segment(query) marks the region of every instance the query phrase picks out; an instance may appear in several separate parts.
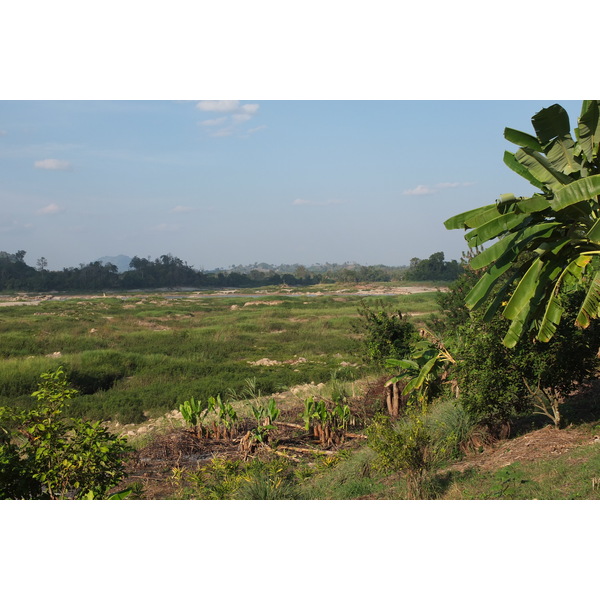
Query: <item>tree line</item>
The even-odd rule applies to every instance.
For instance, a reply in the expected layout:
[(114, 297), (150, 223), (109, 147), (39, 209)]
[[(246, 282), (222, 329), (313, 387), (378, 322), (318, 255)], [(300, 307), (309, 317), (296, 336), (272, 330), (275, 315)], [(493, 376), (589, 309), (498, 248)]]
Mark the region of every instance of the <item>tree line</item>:
[(316, 272), (301, 265), (296, 267), (293, 273), (281, 273), (271, 269), (253, 269), (243, 274), (235, 270), (210, 272), (196, 269), (181, 259), (168, 253), (155, 259), (135, 257), (130, 261), (129, 270), (121, 273), (114, 264), (97, 261), (57, 270), (49, 270), (44, 256), (37, 260), (36, 268), (25, 263), (26, 252), (21, 250), (13, 254), (0, 250), (0, 291), (20, 291), (39, 292), (55, 290), (70, 291), (82, 291), (172, 288), (183, 287), (204, 288), (257, 287), (271, 285), (284, 285), (293, 286), (340, 282), (345, 283), (380, 282), (409, 280), (448, 280), (456, 277), (460, 269), (457, 261), (445, 262), (443, 253), (436, 253), (428, 259), (412, 259), (410, 267), (363, 266), (353, 265)]

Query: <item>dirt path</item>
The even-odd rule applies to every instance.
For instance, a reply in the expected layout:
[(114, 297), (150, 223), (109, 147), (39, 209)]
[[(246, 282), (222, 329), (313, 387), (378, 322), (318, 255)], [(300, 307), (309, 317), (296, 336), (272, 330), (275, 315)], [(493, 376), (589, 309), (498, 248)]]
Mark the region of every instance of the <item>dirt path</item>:
[(494, 471), (505, 467), (517, 462), (530, 462), (559, 456), (578, 446), (600, 443), (600, 436), (592, 434), (581, 429), (570, 427), (559, 431), (550, 424), (543, 428), (518, 437), (500, 442), (478, 454), (467, 458), (443, 470), (446, 471), (464, 471), (472, 468), (484, 471)]

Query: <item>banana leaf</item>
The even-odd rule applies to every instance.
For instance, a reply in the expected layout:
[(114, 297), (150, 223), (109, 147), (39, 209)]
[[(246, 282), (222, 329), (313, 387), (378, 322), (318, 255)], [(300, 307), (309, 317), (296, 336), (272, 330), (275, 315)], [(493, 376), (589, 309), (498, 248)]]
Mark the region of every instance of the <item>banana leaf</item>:
[(600, 175), (592, 175), (573, 182), (563, 187), (555, 192), (554, 197), (550, 199), (550, 205), (556, 211), (561, 210), (571, 205), (593, 199), (597, 201), (597, 196), (600, 195)]
[(539, 141), (542, 145), (546, 145), (550, 141), (556, 137), (568, 135), (570, 132), (570, 123), (568, 114), (564, 108), (558, 104), (554, 104), (547, 108), (542, 109), (532, 117), (532, 123)]

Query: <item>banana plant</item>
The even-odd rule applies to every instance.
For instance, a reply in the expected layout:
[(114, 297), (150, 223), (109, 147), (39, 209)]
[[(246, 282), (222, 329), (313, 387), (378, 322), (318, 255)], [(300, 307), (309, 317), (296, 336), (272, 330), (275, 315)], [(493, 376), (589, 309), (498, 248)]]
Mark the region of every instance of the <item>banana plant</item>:
[(325, 400), (317, 400), (313, 397), (305, 398), (305, 407), (301, 417), (303, 419), (305, 428), (308, 432), (312, 428), (314, 437), (318, 438), (320, 443), (324, 445), (329, 445), (334, 442), (338, 443), (343, 441), (346, 429), (355, 421), (348, 405), (339, 402), (334, 405), (330, 411)]
[(400, 373), (385, 383), (387, 387), (399, 381), (407, 381), (403, 390), (403, 394), (413, 396), (424, 406), (434, 395), (439, 383), (446, 379), (449, 367), (456, 362), (450, 353), (439, 339), (426, 329), (421, 329), (420, 334), (423, 339), (414, 344), (409, 359), (387, 359), (386, 367), (399, 369)]
[(208, 398), (208, 409), (215, 414), (215, 420), (213, 423), (213, 431), (216, 439), (231, 439), (235, 434), (235, 426), (238, 420), (238, 415), (230, 402), (222, 399), (220, 395)]
[(274, 398), (271, 398), (267, 404), (261, 404), (251, 407), (254, 416), (257, 422), (256, 428), (251, 431), (252, 438), (259, 443), (267, 443), (269, 440), (269, 433), (276, 429), (274, 422), (280, 414), (280, 410), (278, 409)]
[(203, 421), (209, 409), (208, 405), (204, 406), (201, 402), (192, 397), (179, 406), (179, 410), (186, 423), (193, 428), (199, 438), (203, 437), (205, 433), (205, 429), (203, 423)]
[(525, 179), (538, 190), (529, 197), (517, 197), (512, 194), (503, 194), (496, 202), (457, 215), (445, 221), (446, 229), (468, 229), (465, 238), (470, 248), (477, 248), (488, 242), (495, 242), (472, 259), (471, 268), (486, 270), (465, 300), (469, 309), (486, 308), (484, 319), (489, 319), (499, 311), (511, 322), (503, 343), (512, 348), (526, 332), (544, 343), (552, 338), (564, 312), (560, 295), (573, 289), (583, 289), (585, 293), (575, 320), (577, 326), (586, 328), (600, 313), (600, 100), (583, 101), (579, 122), (572, 137), (569, 118), (564, 108), (556, 104), (537, 112), (532, 119), (535, 136), (506, 127), (503, 137), (520, 147), (515, 153), (505, 152), (504, 161), (507, 166)]

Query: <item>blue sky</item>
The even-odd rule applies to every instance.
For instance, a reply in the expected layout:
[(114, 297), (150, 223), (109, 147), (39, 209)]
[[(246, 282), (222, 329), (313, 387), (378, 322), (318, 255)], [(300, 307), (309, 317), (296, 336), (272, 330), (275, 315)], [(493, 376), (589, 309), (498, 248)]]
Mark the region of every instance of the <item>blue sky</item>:
[(528, 194), (532, 188), (502, 164), (502, 154), (512, 146), (503, 139), (504, 126), (532, 132), (530, 117), (544, 106), (559, 102), (569, 111), (574, 126), (581, 105), (578, 101), (262, 101), (4, 101), (0, 102), (0, 249), (12, 252), (26, 250), (29, 265), (44, 255), (52, 270), (85, 263), (106, 255), (153, 256), (170, 253), (201, 269), (258, 262), (305, 264), (354, 261), (364, 264), (406, 265), (412, 257), (426, 258), (433, 252), (444, 251), (447, 259), (458, 259), (466, 246), (460, 232), (444, 230), (443, 221), (454, 214), (495, 200), (502, 193)]

